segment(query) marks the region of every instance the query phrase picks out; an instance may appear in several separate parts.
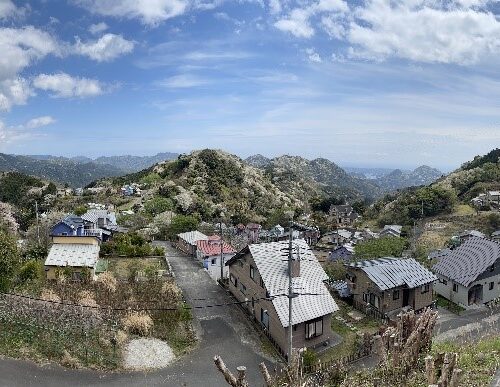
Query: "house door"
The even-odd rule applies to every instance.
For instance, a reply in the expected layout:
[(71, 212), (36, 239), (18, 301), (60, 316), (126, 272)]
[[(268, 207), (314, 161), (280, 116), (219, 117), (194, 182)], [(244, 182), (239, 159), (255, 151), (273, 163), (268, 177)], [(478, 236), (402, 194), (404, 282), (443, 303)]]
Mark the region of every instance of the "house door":
[(480, 284), (475, 284), (470, 290), (469, 288), (468, 297), (468, 303), (469, 305), (476, 304), (482, 304), (483, 286)]
[(409, 305), (409, 289), (403, 289), (403, 300), (402, 307), (405, 307)]

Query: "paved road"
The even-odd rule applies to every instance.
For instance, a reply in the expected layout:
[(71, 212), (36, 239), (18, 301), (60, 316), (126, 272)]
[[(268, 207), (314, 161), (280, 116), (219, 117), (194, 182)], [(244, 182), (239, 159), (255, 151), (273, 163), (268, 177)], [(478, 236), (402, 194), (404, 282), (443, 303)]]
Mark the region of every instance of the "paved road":
[[(0, 386), (76, 386), (152, 386), (221, 387), (225, 385), (223, 377), (216, 369), (213, 362), (213, 356), (217, 354), (222, 356), (227, 365), (234, 371), (238, 365), (245, 365), (248, 370), (248, 379), (252, 385), (261, 385), (262, 381), (258, 369), (258, 364), (266, 359), (260, 353), (260, 343), (254, 330), (238, 306), (221, 307), (195, 310), (195, 328), (200, 339), (199, 344), (191, 353), (163, 370), (146, 373), (101, 373), (85, 370), (68, 370), (62, 367), (51, 365), (41, 367), (33, 363), (7, 359), (0, 360)], [(210, 299), (210, 301), (193, 301), (193, 305), (201, 305), (232, 302), (231, 298), (208, 276), (194, 259), (182, 255), (170, 247), (166, 246), (168, 258), (176, 275), (176, 280), (188, 300), (203, 298)]]

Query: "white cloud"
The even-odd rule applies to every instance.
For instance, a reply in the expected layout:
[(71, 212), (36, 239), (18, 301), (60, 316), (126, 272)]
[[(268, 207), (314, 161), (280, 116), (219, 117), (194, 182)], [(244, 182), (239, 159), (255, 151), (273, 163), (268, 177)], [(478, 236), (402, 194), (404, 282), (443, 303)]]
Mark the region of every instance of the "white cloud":
[(40, 116), (42, 117), (37, 117), (30, 120), (25, 124), (25, 127), (29, 129), (34, 129), (49, 125), (55, 123), (56, 121), (53, 117), (49, 116)]
[(65, 73), (51, 74), (53, 75), (45, 74), (41, 74), (34, 78), (33, 83), (34, 87), (51, 92), (53, 97), (64, 98), (68, 98), (77, 97), (82, 98), (95, 96), (105, 93), (104, 86), (97, 80), (85, 78), (73, 77)]
[(281, 3), (280, 0), (269, 0), (269, 8), (271, 13), (273, 14), (277, 14), (281, 13), (282, 9)]
[(10, 0), (1, 0), (0, 3), (0, 19), (7, 18), (14, 15), (18, 12), (18, 10), (14, 3)]
[(89, 32), (95, 35), (96, 35), (103, 32), (109, 28), (107, 24), (103, 22), (99, 22), (101, 23), (98, 23), (90, 25), (89, 30)]
[(309, 61), (316, 63), (321, 63), (322, 61), (321, 57), (320, 56), (314, 49), (315, 48), (309, 48), (305, 50), (308, 56)]
[(184, 14), (188, 7), (189, 3), (187, 0), (75, 0), (75, 2), (92, 12), (100, 15), (117, 17), (131, 19), (140, 19), (143, 24), (151, 26), (156, 26), (160, 23), (168, 19)]
[(31, 26), (21, 28), (0, 28), (0, 111), (6, 111), (10, 110), (12, 106), (25, 104), (27, 100), (32, 94), (29, 84), (26, 80), (19, 76), (20, 73), (34, 62), (43, 58), (50, 54), (61, 55), (61, 49), (59, 43), (49, 34)]
[(356, 57), (382, 60), (388, 57), (397, 57), (415, 61), (466, 64), (475, 63), (490, 55), (498, 54), (500, 47), (500, 21), (490, 12), (470, 7), (481, 5), (482, 1), (453, 1), (453, 9), (437, 6), (428, 1), (422, 0), (416, 0), (398, 3), (387, 0), (367, 0), (365, 5), (356, 9), (354, 14), (356, 21), (351, 23), (347, 39), (353, 46), (351, 54)]
[(326, 13), (329, 14), (341, 14), (350, 10), (346, 2), (342, 0), (318, 0), (320, 1), (313, 2), (303, 7), (295, 8), (289, 13), (287, 17), (282, 18), (275, 22), (274, 26), (282, 31), (291, 33), (293, 35), (300, 38), (310, 38), (315, 34), (315, 30), (311, 25), (311, 18), (317, 15)]
[(119, 35), (109, 33), (104, 35), (99, 40), (83, 43), (77, 37), (77, 41), (74, 47), (75, 53), (86, 56), (98, 62), (105, 62), (110, 61), (122, 55), (130, 53), (134, 47), (134, 42), (125, 39), (120, 35)]
[(24, 105), (29, 97), (33, 95), (33, 92), (30, 87), (28, 81), (22, 78), (14, 78), (10, 79), (7, 79), (0, 81), (0, 111), (9, 111), (13, 105)]
[(56, 121), (53, 117), (49, 116), (40, 116), (42, 117), (37, 117), (30, 120), (25, 123), (15, 126), (8, 126), (0, 120), (0, 149), (2, 149), (2, 146), (7, 145), (19, 140), (28, 138), (32, 138), (41, 134), (39, 132), (35, 132), (32, 130), (49, 125), (55, 123)]
[(197, 76), (186, 74), (181, 74), (183, 75), (178, 75), (167, 78), (157, 83), (159, 85), (163, 87), (172, 88), (189, 88), (202, 86), (208, 84), (209, 82), (208, 80), (201, 78)]

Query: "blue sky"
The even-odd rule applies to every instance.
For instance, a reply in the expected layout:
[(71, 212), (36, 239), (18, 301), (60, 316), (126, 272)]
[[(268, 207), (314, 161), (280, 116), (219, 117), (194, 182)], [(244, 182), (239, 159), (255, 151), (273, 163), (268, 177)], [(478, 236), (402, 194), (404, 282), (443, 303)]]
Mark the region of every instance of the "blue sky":
[(500, 3), (495, 0), (408, 0), (401, 2), (386, 0), (111, 0), (22, 1), (0, 0), (0, 152), (23, 154), (88, 155), (151, 154), (163, 151), (185, 152), (206, 147), (220, 148), (245, 157), (258, 152), (267, 156), (295, 154), (310, 158), (325, 157), (342, 165), (406, 167), (428, 164), (446, 170), (500, 145)]

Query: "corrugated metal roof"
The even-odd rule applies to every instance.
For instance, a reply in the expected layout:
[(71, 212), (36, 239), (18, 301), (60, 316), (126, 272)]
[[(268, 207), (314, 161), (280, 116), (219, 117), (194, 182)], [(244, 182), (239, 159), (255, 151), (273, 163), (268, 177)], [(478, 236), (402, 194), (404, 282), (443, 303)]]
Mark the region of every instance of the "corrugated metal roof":
[(472, 237), (446, 255), (442, 257), (438, 263), (432, 267), (434, 272), (466, 287), (476, 280), (478, 276), (484, 272), (489, 267), (495, 263), (500, 257), (500, 244), (494, 241), (482, 238)]
[[(301, 239), (294, 240), (294, 246), (298, 246), (300, 253), (300, 276), (292, 279), (294, 291), (303, 294), (293, 299), (292, 318), (293, 325), (338, 311), (338, 307), (324, 283), (329, 278), (305, 241)], [(282, 241), (268, 243), (254, 244), (247, 246), (267, 289), (271, 296), (288, 293), (288, 264), (287, 259), (288, 241)], [(281, 296), (273, 299), (273, 304), (283, 327), (288, 327), (288, 297)], [(311, 293), (320, 295), (307, 295), (303, 293)]]
[(356, 262), (348, 266), (361, 269), (381, 290), (386, 290), (405, 285), (410, 288), (414, 288), (437, 280), (437, 277), (431, 272), (425, 268), (413, 258), (403, 259), (389, 257), (379, 259)]
[(179, 238), (182, 239), (191, 245), (196, 245), (198, 240), (208, 240), (208, 236), (196, 230), (197, 231), (192, 231), (179, 234), (178, 235)]
[(76, 244), (65, 244), (61, 243), (52, 245), (45, 263), (46, 266), (57, 266), (64, 267), (68, 266), (75, 267), (95, 267), (99, 256), (99, 251), (100, 249), (98, 245)]

